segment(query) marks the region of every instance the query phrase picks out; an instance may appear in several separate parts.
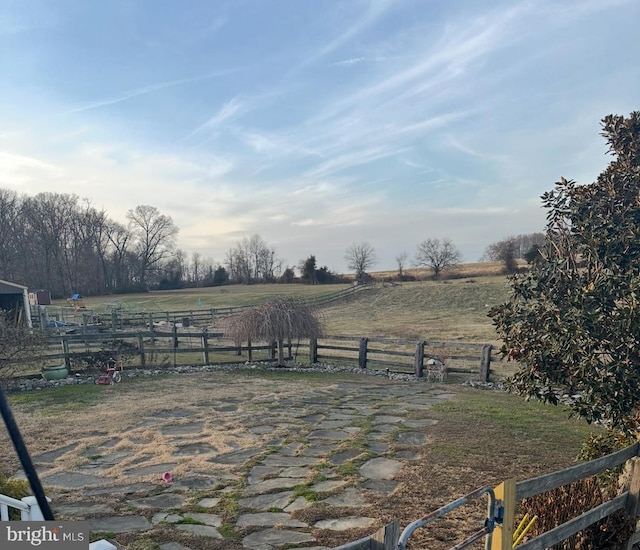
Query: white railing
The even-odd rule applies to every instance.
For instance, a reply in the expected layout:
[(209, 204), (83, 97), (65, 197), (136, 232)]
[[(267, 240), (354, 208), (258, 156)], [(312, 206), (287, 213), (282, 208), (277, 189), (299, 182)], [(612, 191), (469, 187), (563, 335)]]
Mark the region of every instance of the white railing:
[[(9, 508), (20, 509), (21, 521), (44, 521), (43, 515), (35, 497), (31, 495), (20, 500), (4, 495), (0, 494), (0, 521), (9, 521)], [(117, 550), (117, 547), (103, 539), (89, 544), (89, 550)], [(47, 501), (52, 502), (47, 496)]]
[[(14, 508), (20, 510), (21, 518), (22, 521), (43, 521), (44, 517), (37, 502), (37, 499), (33, 496), (29, 496), (25, 497), (20, 500), (4, 495), (0, 494), (0, 521), (9, 521), (9, 508)], [(46, 497), (48, 502), (50, 502), (50, 498)]]

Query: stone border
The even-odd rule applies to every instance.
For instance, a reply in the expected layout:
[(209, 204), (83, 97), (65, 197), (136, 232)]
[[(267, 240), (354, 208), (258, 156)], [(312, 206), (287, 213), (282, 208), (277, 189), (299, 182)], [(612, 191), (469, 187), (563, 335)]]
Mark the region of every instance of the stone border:
[[(381, 377), (396, 380), (423, 383), (427, 382), (426, 378), (417, 378), (414, 374), (402, 373), (395, 373), (383, 370), (361, 369), (357, 367), (345, 367), (320, 363), (309, 366), (291, 363), (283, 367), (274, 366), (273, 362), (257, 362), (252, 364), (243, 363), (197, 366), (170, 366), (163, 368), (125, 368), (122, 378), (134, 378), (142, 376), (158, 376), (176, 374), (189, 374), (205, 372), (229, 372), (243, 370), (273, 372), (301, 372), (342, 373)], [(94, 384), (98, 375), (89, 375), (77, 374), (61, 380), (45, 380), (40, 377), (16, 378), (5, 383), (3, 389), (8, 393), (14, 393), (68, 385), (89, 384)]]

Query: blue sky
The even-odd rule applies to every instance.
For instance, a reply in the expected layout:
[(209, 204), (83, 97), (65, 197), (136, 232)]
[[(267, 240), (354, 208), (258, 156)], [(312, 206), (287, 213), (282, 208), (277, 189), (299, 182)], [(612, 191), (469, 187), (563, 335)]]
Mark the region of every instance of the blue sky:
[(640, 109), (640, 32), (640, 3), (636, 0), (530, 0), (490, 1), (364, 0), (72, 1), (0, 0), (0, 186), (31, 195), (44, 191), (75, 193), (124, 224), (127, 210), (144, 203), (155, 206), (180, 226), (179, 247), (218, 260), (241, 237), (258, 232), (290, 266), (311, 254), (334, 270), (345, 271), (344, 251), (350, 243), (366, 241), (376, 247), (379, 269), (395, 268), (395, 257), (404, 250), (413, 256), (417, 244), (427, 238), (451, 237), (467, 261), (477, 261), (487, 245), (509, 235), (543, 230), (545, 217), (538, 198), (562, 176), (589, 184), (609, 162), (598, 121), (608, 113), (625, 114)]

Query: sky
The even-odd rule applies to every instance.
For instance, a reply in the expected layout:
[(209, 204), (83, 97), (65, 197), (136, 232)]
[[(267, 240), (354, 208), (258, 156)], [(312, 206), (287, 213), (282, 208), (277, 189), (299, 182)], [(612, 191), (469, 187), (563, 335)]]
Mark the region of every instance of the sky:
[(178, 247), (223, 263), (225, 252), (246, 235), (258, 234), (292, 267), (313, 253), (318, 263), (339, 272), (346, 272), (345, 250), (353, 243), (368, 242), (376, 249), (376, 269), (394, 269), (400, 252), (413, 257), (418, 244), (428, 238), (451, 238), (467, 263), (479, 260), (488, 245), (511, 235), (542, 231), (546, 220), (539, 197), (563, 176), (583, 184), (594, 181), (610, 160), (599, 123), (609, 113), (625, 115), (640, 108), (640, 32), (640, 0), (191, 0), (180, 2), (165, 0), (0, 0), (0, 187), (32, 196), (46, 191), (75, 194), (124, 224), (127, 211), (143, 204), (156, 207), (179, 227)]

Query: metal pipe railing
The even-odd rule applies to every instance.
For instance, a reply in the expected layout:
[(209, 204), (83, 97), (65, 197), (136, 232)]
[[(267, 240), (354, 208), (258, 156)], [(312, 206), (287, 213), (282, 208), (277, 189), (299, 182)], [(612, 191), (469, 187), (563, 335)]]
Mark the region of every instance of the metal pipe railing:
[(453, 501), (413, 522), (406, 527), (401, 534), (398, 543), (398, 550), (406, 550), (407, 541), (413, 532), (417, 529), (437, 519), (442, 517), (451, 511), (485, 494), (489, 494), (489, 516), (487, 520), (487, 525), (469, 538), (455, 546), (450, 550), (458, 550), (468, 546), (483, 536), (487, 536), (487, 546), (490, 546), (490, 541), (496, 518), (498, 514), (496, 507), (496, 501), (493, 489), (488, 487), (483, 487)]

